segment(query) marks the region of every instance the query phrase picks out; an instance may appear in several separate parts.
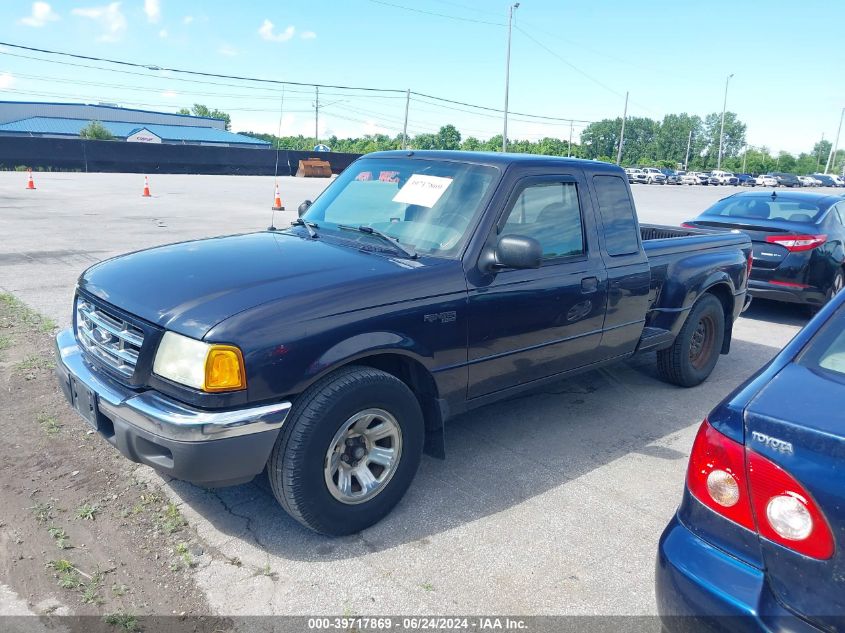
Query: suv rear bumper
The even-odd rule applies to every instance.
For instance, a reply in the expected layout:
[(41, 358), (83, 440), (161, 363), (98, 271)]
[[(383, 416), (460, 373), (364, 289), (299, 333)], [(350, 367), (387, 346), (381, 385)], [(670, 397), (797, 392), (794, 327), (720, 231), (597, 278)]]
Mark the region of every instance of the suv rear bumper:
[(675, 515), (660, 538), (656, 568), (655, 593), (663, 630), (667, 633), (702, 631), (751, 631), (807, 633), (818, 633), (820, 630), (783, 608), (777, 601), (769, 589), (763, 571), (740, 560), (711, 545), (692, 532)]
[(79, 390), (85, 391), (85, 407), (91, 399), (88, 418), (81, 414), (98, 433), (130, 460), (148, 465), (172, 477), (209, 486), (232, 485), (250, 480), (263, 469), (291, 406), (289, 401), (247, 408), (221, 411), (209, 411), (193, 408), (153, 391), (135, 391), (118, 383), (89, 364), (85, 359), (70, 328), (56, 335), (56, 373), (60, 387), (71, 406), (80, 401)]

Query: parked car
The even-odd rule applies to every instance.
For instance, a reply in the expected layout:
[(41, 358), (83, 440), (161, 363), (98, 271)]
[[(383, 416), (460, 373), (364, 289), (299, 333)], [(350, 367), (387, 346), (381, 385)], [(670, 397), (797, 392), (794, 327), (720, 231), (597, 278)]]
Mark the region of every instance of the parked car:
[(762, 174), (764, 175), (757, 176), (755, 180), (757, 185), (771, 187), (778, 187), (779, 183), (778, 179), (774, 176), (769, 174)]
[(628, 180), (629, 184), (633, 184), (637, 183), (642, 184), (648, 184), (648, 177), (642, 169), (636, 168), (627, 168), (624, 170), (627, 175)]
[[(214, 486), (248, 481), (265, 469), (279, 504), (301, 523), (327, 535), (356, 533), (384, 517), (406, 492), (424, 452), (445, 455), (444, 424), (451, 416), (636, 353), (657, 351), (658, 373), (671, 383), (690, 387), (705, 380), (730, 344), (732, 325), (746, 305), (751, 242), (743, 233), (699, 231), (639, 224), (623, 169), (599, 162), (525, 155), (426, 151), (373, 153), (354, 162), (311, 204), (304, 201), (293, 227), (168, 245), (113, 258), (90, 267), (77, 281), (73, 327), (57, 334), (57, 371), (66, 399), (96, 431), (127, 457), (179, 478)], [(387, 171), (396, 177), (383, 181), (376, 176)]]
[(772, 176), (773, 175), (778, 181), (779, 186), (790, 187), (801, 187), (802, 183), (801, 182), (796, 175), (792, 174), (777, 172), (773, 172)]
[(843, 186), (842, 181), (837, 175), (823, 174), (813, 174), (813, 176), (816, 180), (820, 181), (822, 186), (831, 187), (839, 187)]
[(709, 184), (714, 185), (733, 185), (735, 186), (739, 184), (738, 178), (730, 172), (715, 170), (710, 173)]
[(656, 568), (656, 600), (663, 627), (667, 633), (695, 631), (841, 631), (845, 616), (845, 415), (845, 292), (815, 317), (764, 369), (753, 376), (715, 407), (702, 424), (693, 444), (681, 505), (660, 538)]
[(742, 186), (746, 186), (755, 187), (757, 183), (755, 177), (750, 174), (738, 174), (737, 176), (738, 184)]
[(681, 176), (684, 174), (681, 172), (677, 172), (667, 168), (665, 168), (660, 170), (666, 178), (666, 184), (681, 185)]
[(802, 186), (807, 187), (812, 187), (819, 186), (821, 182), (810, 176), (798, 176), (799, 181), (801, 182)]
[(842, 288), (845, 262), (845, 200), (840, 196), (806, 192), (761, 192), (741, 192), (718, 201), (694, 220), (684, 223), (686, 227), (737, 229), (747, 233), (753, 242), (754, 253), (749, 290), (752, 296), (819, 307), (825, 303)]
[(667, 180), (666, 175), (662, 173), (662, 171), (656, 168), (647, 167), (641, 170), (646, 174), (647, 180), (647, 184), (658, 184), (665, 185)]
[(698, 172), (690, 171), (681, 176), (681, 184), (691, 185), (695, 185), (702, 184), (702, 180), (705, 180), (702, 174)]

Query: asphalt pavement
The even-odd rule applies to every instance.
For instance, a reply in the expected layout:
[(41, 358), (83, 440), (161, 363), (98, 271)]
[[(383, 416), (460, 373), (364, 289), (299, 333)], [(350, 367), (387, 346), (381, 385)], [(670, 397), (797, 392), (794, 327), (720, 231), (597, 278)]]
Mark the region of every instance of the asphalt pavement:
[[(777, 353), (808, 319), (799, 308), (757, 301), (735, 326), (732, 353), (721, 357), (709, 381), (691, 390), (670, 386), (657, 379), (652, 354), (549, 386), (545, 390), (483, 408), (452, 420), (447, 429), (447, 460), (425, 458), (410, 491), (389, 518), (358, 535), (333, 540), (311, 533), (289, 518), (275, 503), (265, 481), (210, 492), (175, 480), (167, 487), (187, 517), (220, 556), (200, 566), (194, 576), (218, 614), (590, 614), (637, 615), (654, 613), (653, 572), (657, 539), (680, 499), (689, 449), (698, 425), (712, 406)], [(10, 292), (63, 325), (69, 324), (74, 281), (88, 265), (118, 254), (168, 242), (265, 229), (271, 220), (272, 177), (162, 175), (151, 177), (152, 198), (142, 198), (143, 177), (135, 174), (35, 173), (36, 191), (25, 191), (25, 173), (0, 172), (0, 291)], [(633, 189), (641, 221), (677, 225), (736, 188), (636, 185)], [(286, 211), (275, 214), (277, 226), (290, 222), (300, 201), (317, 196), (328, 180), (281, 178), (280, 185)], [(158, 478), (151, 470), (141, 466), (139, 475)]]

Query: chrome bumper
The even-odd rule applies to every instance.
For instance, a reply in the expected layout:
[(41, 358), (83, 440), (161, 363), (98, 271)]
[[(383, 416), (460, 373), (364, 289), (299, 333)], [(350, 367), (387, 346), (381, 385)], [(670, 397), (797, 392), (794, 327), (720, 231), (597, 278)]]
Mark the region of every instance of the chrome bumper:
[(71, 329), (65, 329), (56, 335), (56, 373), (65, 395), (69, 397), (70, 376), (96, 394), (96, 405), (100, 412), (111, 420), (120, 420), (133, 427), (162, 438), (182, 442), (191, 442), (238, 437), (266, 431), (278, 430), (283, 424), (291, 408), (291, 403), (286, 401), (254, 407), (222, 411), (206, 411), (188, 406), (153, 391), (135, 392), (121, 385), (95, 369), (85, 361)]

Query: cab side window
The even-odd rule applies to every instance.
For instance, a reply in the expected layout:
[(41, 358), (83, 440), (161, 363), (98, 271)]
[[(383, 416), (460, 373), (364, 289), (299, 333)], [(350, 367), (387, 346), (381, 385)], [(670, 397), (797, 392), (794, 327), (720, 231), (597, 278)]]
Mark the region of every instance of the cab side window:
[(638, 252), (640, 247), (638, 226), (634, 209), (630, 197), (628, 189), (622, 179), (616, 176), (595, 175), (593, 179), (594, 186), (604, 228), (605, 245), (608, 255), (617, 256), (633, 254)]
[(536, 239), (542, 246), (544, 260), (583, 255), (585, 251), (582, 219), (576, 183), (572, 182), (545, 182), (527, 186), (519, 195), (509, 213), (500, 235), (518, 235)]

